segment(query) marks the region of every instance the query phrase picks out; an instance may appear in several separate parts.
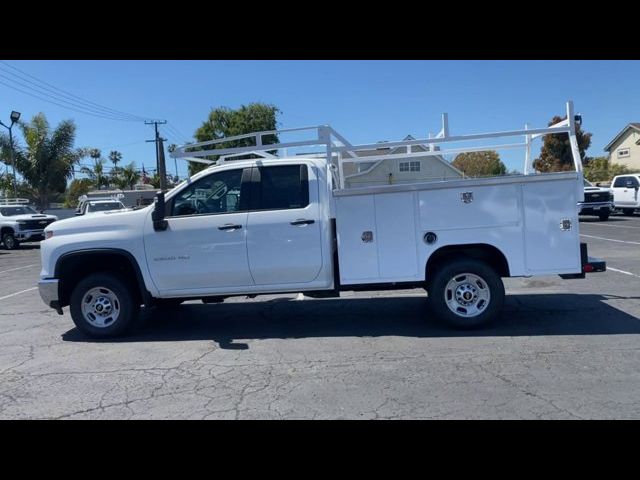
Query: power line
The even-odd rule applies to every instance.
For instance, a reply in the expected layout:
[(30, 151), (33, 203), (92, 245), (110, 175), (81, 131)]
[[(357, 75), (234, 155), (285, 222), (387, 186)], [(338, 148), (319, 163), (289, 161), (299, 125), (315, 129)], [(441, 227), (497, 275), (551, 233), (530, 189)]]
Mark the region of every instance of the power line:
[[(48, 91), (56, 95), (57, 100), (78, 104), (83, 108), (92, 110), (107, 115), (124, 118), (131, 120), (143, 121), (148, 118), (114, 109), (88, 100), (61, 89), (51, 84), (17, 68), (1, 60), (0, 62), (13, 70), (20, 72), (21, 75), (0, 68), (3, 72), (18, 78), (23, 81), (31, 84), (42, 90)], [(36, 80), (37, 83), (31, 81), (26, 77)]]
[(76, 109), (60, 103), (50, 100), (41, 97), (32, 93), (8, 84), (4, 82), (0, 81), (0, 84), (4, 85), (7, 87), (38, 99), (61, 107), (67, 109), (75, 111), (84, 114), (94, 116), (100, 118), (111, 120), (119, 120), (121, 119), (111, 117), (107, 117), (93, 113)]
[[(66, 100), (57, 96), (36, 89), (25, 84), (12, 79), (4, 75), (0, 74), (0, 77), (11, 82), (38, 94), (43, 95), (59, 102), (63, 102), (62, 106), (79, 112), (93, 115), (112, 120), (129, 121), (138, 121), (140, 120), (130, 118), (110, 115), (104, 113), (97, 109), (93, 109), (89, 107), (86, 107), (78, 103)], [(7, 87), (26, 93), (28, 93), (8, 84), (4, 83)], [(47, 99), (41, 98), (42, 100), (54, 103)]]

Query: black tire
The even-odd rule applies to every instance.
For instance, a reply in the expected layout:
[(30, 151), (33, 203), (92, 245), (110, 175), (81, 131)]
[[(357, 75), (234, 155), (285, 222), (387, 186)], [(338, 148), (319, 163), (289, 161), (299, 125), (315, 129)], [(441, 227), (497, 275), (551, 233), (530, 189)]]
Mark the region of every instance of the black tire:
[(5, 249), (8, 250), (14, 250), (20, 247), (20, 243), (15, 237), (13, 233), (6, 233), (2, 235), (2, 243)]
[[(476, 328), (490, 324), (498, 315), (504, 303), (504, 286), (501, 278), (493, 268), (484, 262), (469, 258), (462, 258), (439, 265), (428, 284), (429, 305), (432, 311), (439, 319), (456, 328), (463, 329)], [(490, 297), (482, 304), (482, 299), (476, 300), (476, 306), (469, 307), (482, 311), (474, 316), (464, 316), (465, 307), (460, 306), (459, 313), (455, 313), (448, 307), (447, 296), (452, 294), (452, 290), (447, 288), (447, 284), (452, 280), (458, 278), (464, 282), (463, 273), (478, 276), (482, 285), (469, 281), (470, 288), (485, 292), (487, 288)], [(474, 293), (470, 294), (475, 297)]]
[(180, 306), (184, 301), (183, 299), (174, 299), (170, 298), (164, 299), (158, 299), (160, 298), (154, 300), (154, 306), (155, 306), (162, 309), (165, 308), (175, 308)]
[(632, 216), (634, 213), (634, 209), (625, 208), (623, 209), (622, 210), (624, 215), (628, 216)]
[(604, 212), (599, 213), (598, 218), (599, 216), (600, 221), (604, 221), (608, 220), (609, 216), (610, 216), (610, 212), (608, 210), (606, 213)]
[[(140, 303), (134, 293), (132, 286), (117, 275), (109, 273), (95, 273), (86, 277), (77, 284), (72, 293), (70, 301), (70, 310), (72, 318), (77, 328), (86, 335), (93, 338), (107, 338), (114, 337), (124, 334), (135, 322), (138, 316), (140, 308)], [(82, 309), (82, 302), (85, 295), (91, 290), (98, 287), (106, 289), (114, 294), (115, 298), (113, 304), (117, 305), (119, 312), (117, 318), (101, 327), (92, 325), (90, 321), (86, 319)]]

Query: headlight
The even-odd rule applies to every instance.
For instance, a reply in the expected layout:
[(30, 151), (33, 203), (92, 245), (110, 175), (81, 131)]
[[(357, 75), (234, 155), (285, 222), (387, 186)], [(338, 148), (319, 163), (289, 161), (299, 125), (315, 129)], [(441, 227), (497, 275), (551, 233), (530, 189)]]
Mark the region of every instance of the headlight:
[(45, 240), (51, 238), (54, 234), (54, 232), (52, 231), (45, 231)]

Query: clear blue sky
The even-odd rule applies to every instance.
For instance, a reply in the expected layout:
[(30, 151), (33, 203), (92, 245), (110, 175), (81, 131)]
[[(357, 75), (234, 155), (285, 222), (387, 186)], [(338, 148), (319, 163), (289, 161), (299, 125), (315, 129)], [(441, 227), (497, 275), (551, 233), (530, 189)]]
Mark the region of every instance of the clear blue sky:
[[(170, 142), (183, 143), (206, 118), (210, 109), (220, 106), (234, 107), (257, 101), (275, 104), (283, 111), (279, 119), (282, 127), (330, 124), (355, 144), (400, 139), (409, 133), (418, 138), (440, 131), (440, 112), (449, 112), (451, 134), (460, 134), (521, 128), (526, 121), (533, 126), (545, 126), (553, 115), (563, 115), (565, 100), (574, 99), (577, 113), (583, 113), (583, 128), (594, 135), (588, 154), (592, 156), (604, 155), (603, 148), (627, 123), (640, 120), (640, 61), (60, 61), (41, 61), (6, 61), (12, 66), (73, 94), (108, 107), (141, 116), (166, 119), (181, 133), (163, 129)], [(153, 138), (152, 128), (140, 122), (113, 121), (74, 112), (29, 96), (0, 84), (0, 116), (5, 120), (11, 110), (19, 110), (27, 119), (42, 110), (53, 124), (64, 119), (73, 119), (77, 126), (77, 146), (100, 147), (105, 157), (112, 148), (122, 151), (124, 163), (133, 161), (148, 168), (155, 168), (155, 145), (144, 140)], [(520, 167), (520, 162), (503, 153), (509, 168)], [(8, 66), (0, 63), (0, 75), (7, 75)], [(180, 176), (185, 174), (187, 165), (179, 161)], [(169, 173), (175, 172), (172, 159), (167, 165)]]

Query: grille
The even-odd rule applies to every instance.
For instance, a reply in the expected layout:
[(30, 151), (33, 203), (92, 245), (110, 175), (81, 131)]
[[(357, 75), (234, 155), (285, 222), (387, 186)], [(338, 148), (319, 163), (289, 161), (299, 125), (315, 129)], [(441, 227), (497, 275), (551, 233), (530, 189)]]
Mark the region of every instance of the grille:
[(609, 201), (611, 199), (610, 197), (610, 193), (606, 192), (586, 192), (585, 195), (585, 202), (588, 203), (592, 203)]
[(32, 220), (28, 220), (24, 221), (25, 223), (20, 226), (22, 230), (41, 230), (54, 221), (50, 219), (34, 219)]

